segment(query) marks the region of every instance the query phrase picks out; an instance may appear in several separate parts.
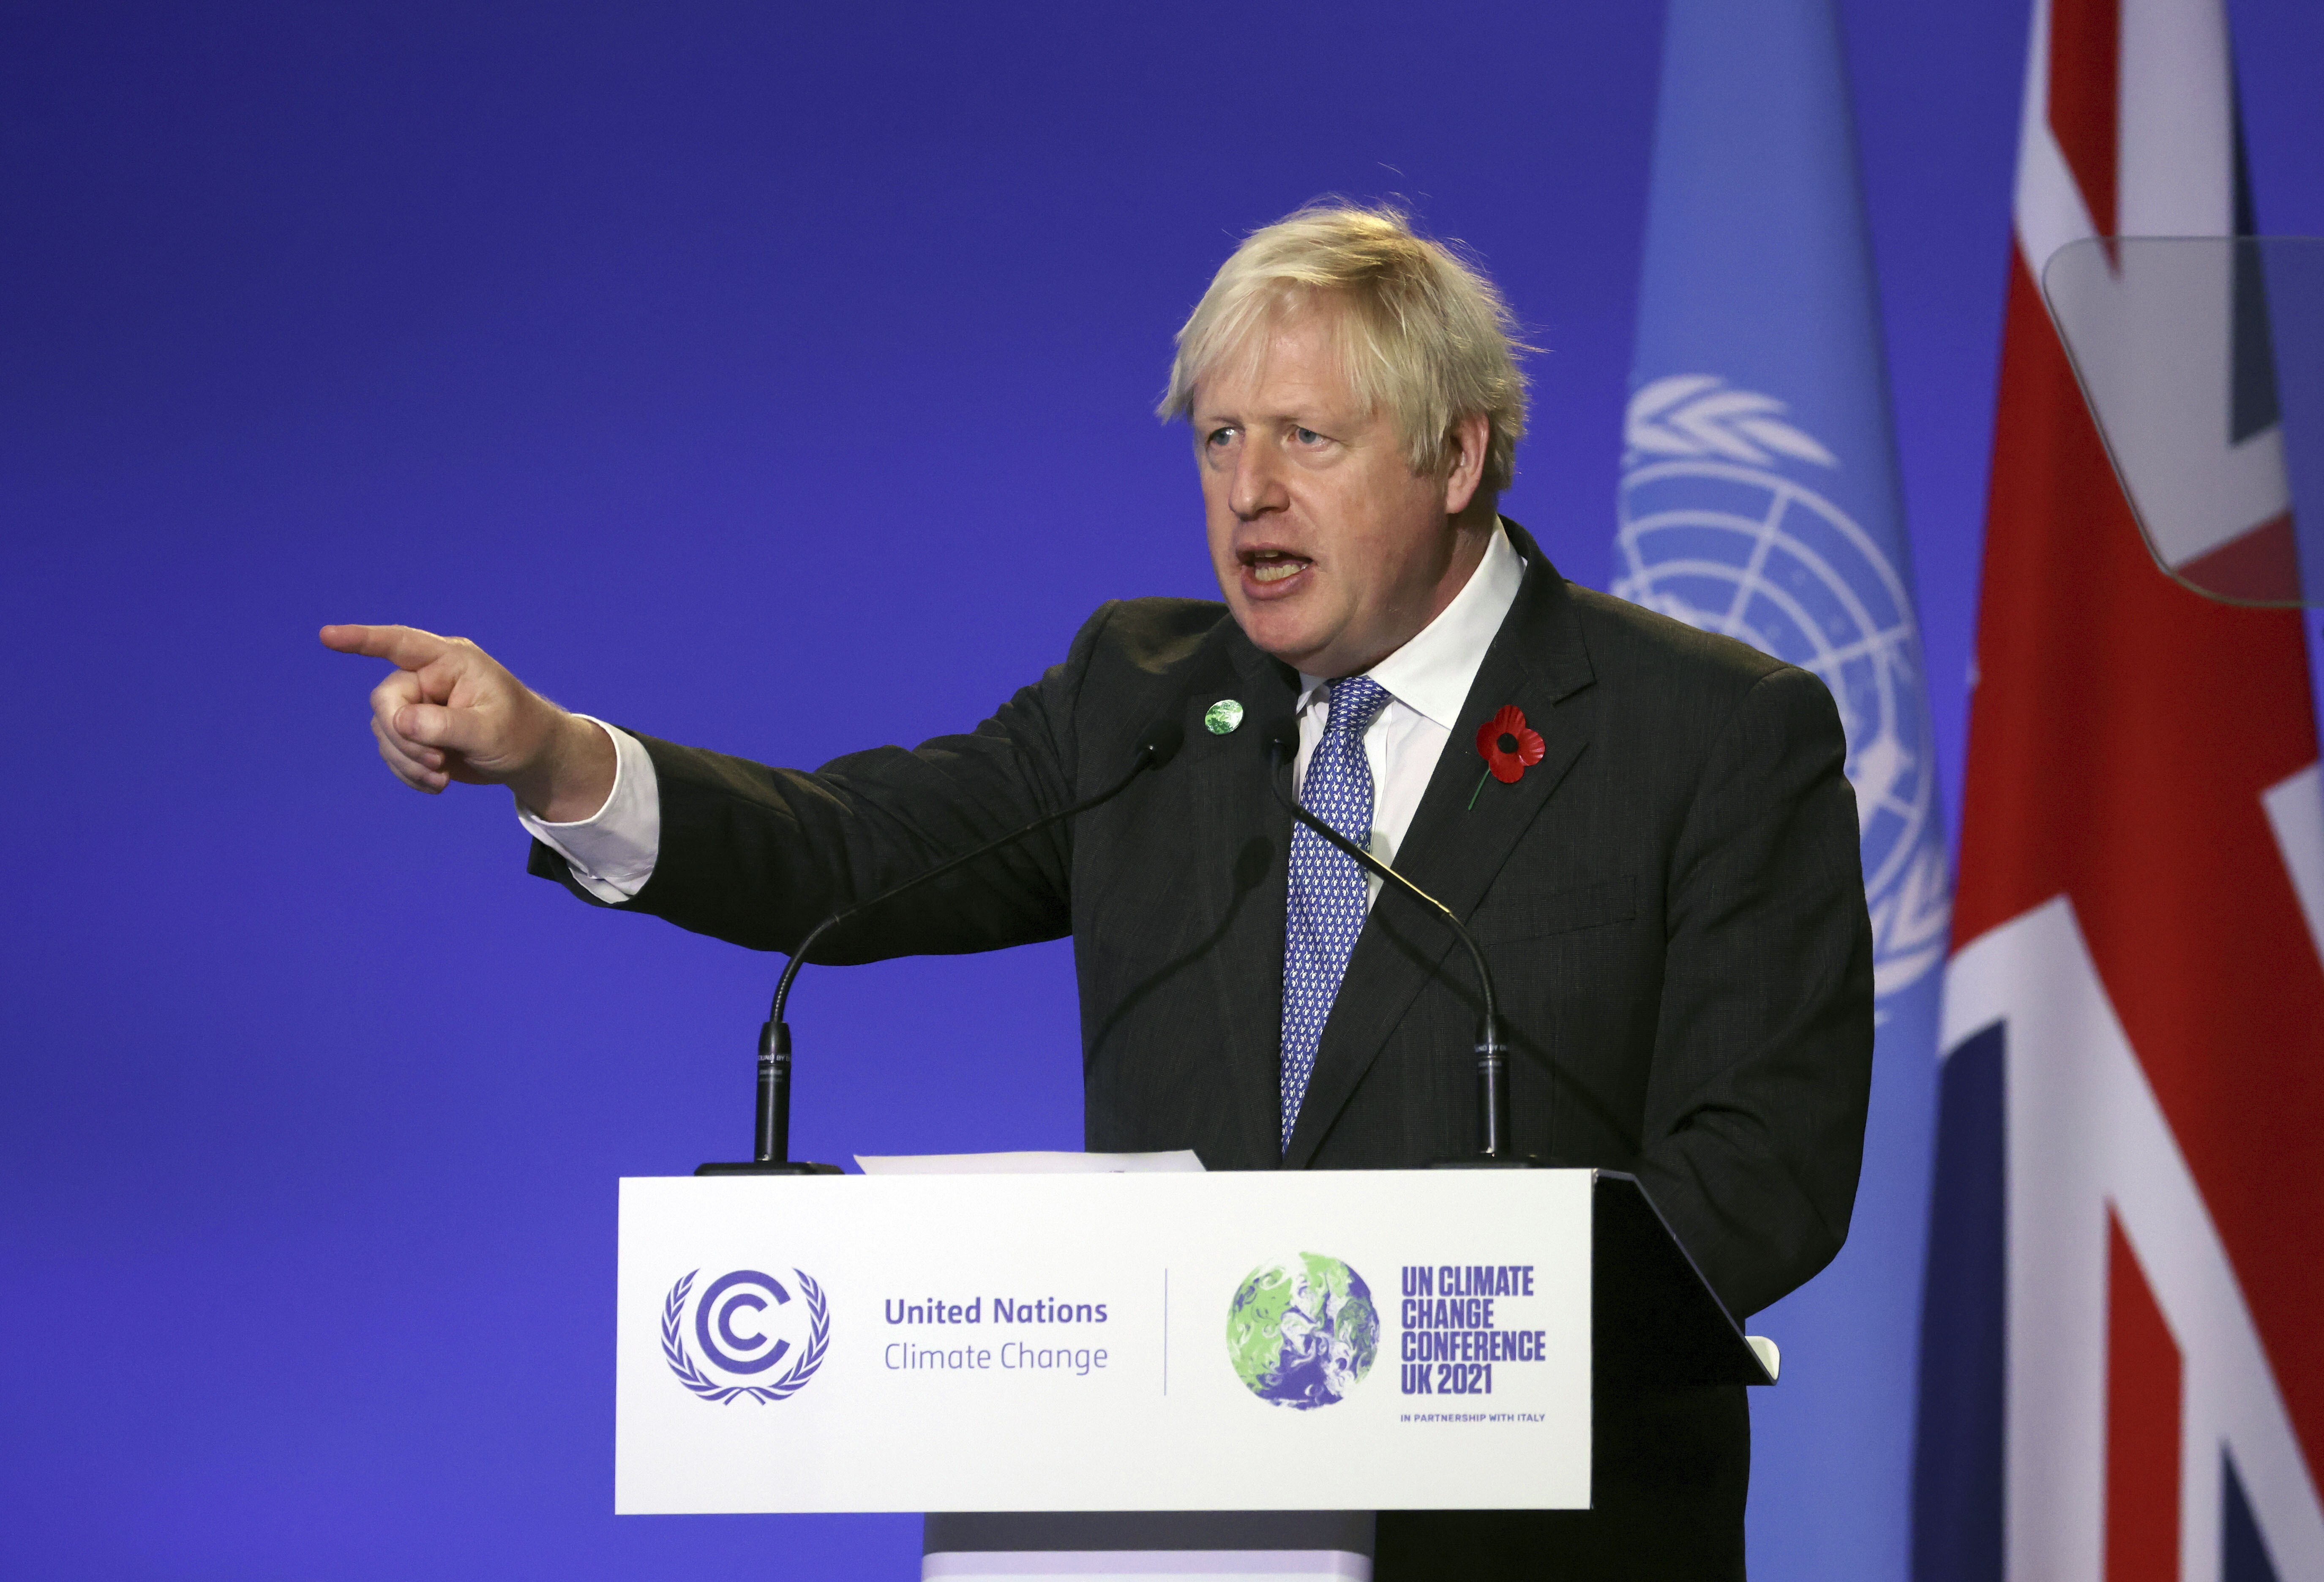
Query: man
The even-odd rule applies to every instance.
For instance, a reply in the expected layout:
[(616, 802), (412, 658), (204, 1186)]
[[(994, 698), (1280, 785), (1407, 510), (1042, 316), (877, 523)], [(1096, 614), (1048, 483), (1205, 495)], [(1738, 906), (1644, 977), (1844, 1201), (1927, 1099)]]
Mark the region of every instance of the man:
[[(1567, 584), (1496, 507), (1524, 422), (1508, 314), (1484, 279), (1388, 210), (1306, 209), (1245, 241), (1182, 329), (1165, 415), (1191, 421), (1222, 604), (1169, 599), (1109, 603), (1083, 626), (1065, 659), (969, 735), (852, 755), (806, 775), (642, 738), (556, 709), (468, 644), (399, 628), (327, 627), (325, 642), (398, 663), (372, 700), (381, 753), (406, 782), (432, 792), (454, 779), (510, 784), (536, 841), (532, 866), (586, 897), (758, 948), (788, 949), (828, 912), (1112, 781), (1152, 722), (1176, 718), (1189, 734), (1178, 759), (1102, 809), (946, 878), (913, 904), (829, 935), (819, 960), (986, 949), (1073, 934), (1083, 1016), (1087, 1145), (1104, 1150), (1195, 1149), (1211, 1169), (1413, 1167), (1474, 1148), (1473, 997), (1441, 924), (1370, 887), (1356, 864), (1294, 824), (1269, 792), (1266, 723), (1296, 717), (1300, 798), (1462, 914), (1494, 960), (1514, 1061), (1513, 1136), (1520, 1153), (1636, 1172), (1733, 1312), (1756, 1311), (1814, 1274), (1843, 1240), (1860, 1156), (1872, 1034), (1870, 947), (1840, 723), (1822, 684), (1746, 648)], [(1740, 1577), (1748, 1424), (1739, 1389), (1609, 1391), (1599, 1401), (1591, 1513), (1383, 1513), (1377, 1575)], [(1505, 705), (1519, 709), (1541, 751), (1511, 782), (1486, 775), (1475, 736)]]

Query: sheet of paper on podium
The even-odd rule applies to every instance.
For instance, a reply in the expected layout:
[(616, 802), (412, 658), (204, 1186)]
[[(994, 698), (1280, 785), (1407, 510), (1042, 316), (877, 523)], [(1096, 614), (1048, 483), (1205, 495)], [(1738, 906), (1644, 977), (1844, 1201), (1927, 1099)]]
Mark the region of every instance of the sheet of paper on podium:
[(1199, 1158), (1191, 1149), (1156, 1153), (1109, 1154), (1047, 1151), (882, 1156), (854, 1155), (857, 1164), (866, 1175), (996, 1174), (1070, 1174), (1154, 1173), (1200, 1173), (1204, 1168)]

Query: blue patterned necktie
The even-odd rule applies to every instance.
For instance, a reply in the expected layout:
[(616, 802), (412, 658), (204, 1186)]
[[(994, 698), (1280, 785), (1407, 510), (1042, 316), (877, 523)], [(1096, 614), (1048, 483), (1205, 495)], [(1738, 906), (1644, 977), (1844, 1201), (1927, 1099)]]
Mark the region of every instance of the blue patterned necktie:
[[(1282, 1147), (1286, 1153), (1323, 1032), (1366, 913), (1367, 886), (1362, 867), (1306, 827), (1295, 823), (1290, 854), (1282, 1006), (1280, 1092)], [(1326, 728), (1305, 768), (1300, 802), (1315, 817), (1359, 845), (1370, 846), (1374, 788), (1362, 739), (1391, 696), (1366, 676), (1331, 681)]]

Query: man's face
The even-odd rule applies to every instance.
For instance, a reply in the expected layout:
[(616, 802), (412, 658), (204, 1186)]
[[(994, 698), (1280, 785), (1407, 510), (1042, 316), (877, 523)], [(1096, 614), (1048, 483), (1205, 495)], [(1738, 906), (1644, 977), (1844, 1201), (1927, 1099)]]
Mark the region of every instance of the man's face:
[(1329, 304), (1292, 310), (1255, 330), (1246, 345), (1223, 355), (1197, 385), (1193, 414), (1213, 564), (1233, 616), (1257, 647), (1307, 674), (1333, 678), (1368, 670), (1415, 635), (1456, 594), (1483, 551), (1483, 534), (1459, 535), (1451, 520), (1475, 493), (1475, 469), (1465, 455), (1448, 478), (1415, 475), (1389, 415), (1365, 409), (1348, 387), (1332, 333)]

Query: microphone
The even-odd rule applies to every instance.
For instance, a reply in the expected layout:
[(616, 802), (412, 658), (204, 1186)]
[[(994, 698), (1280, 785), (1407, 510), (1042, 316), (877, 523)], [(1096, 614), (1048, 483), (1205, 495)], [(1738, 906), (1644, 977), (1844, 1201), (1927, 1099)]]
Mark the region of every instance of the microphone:
[(1481, 990), (1482, 1008), (1475, 1046), (1480, 1146), (1475, 1157), (1434, 1162), (1434, 1167), (1527, 1167), (1536, 1162), (1514, 1154), (1508, 1139), (1509, 1085), (1508, 1047), (1500, 1039), (1495, 988), (1484, 954), (1468, 928), (1452, 910), (1400, 873), (1312, 814), (1286, 793), (1280, 770), (1296, 760), (1299, 743), (1296, 721), (1286, 716), (1269, 727), (1265, 737), (1270, 760), (1269, 786), (1276, 797), (1299, 822), (1388, 884), (1406, 894), (1451, 929), (1466, 949)]
[(816, 942), (832, 928), (978, 859), (1113, 799), (1142, 774), (1166, 766), (1182, 748), (1185, 733), (1176, 720), (1166, 717), (1153, 722), (1139, 739), (1130, 769), (1110, 786), (1077, 803), (1038, 818), (1016, 830), (945, 860), (874, 896), (835, 910), (813, 927), (792, 952), (779, 979), (760, 1037), (753, 1160), (744, 1162), (704, 1164), (696, 1170), (696, 1176), (740, 1174), (840, 1174), (839, 1166), (788, 1160), (791, 1042), (784, 1014), (791, 985)]

